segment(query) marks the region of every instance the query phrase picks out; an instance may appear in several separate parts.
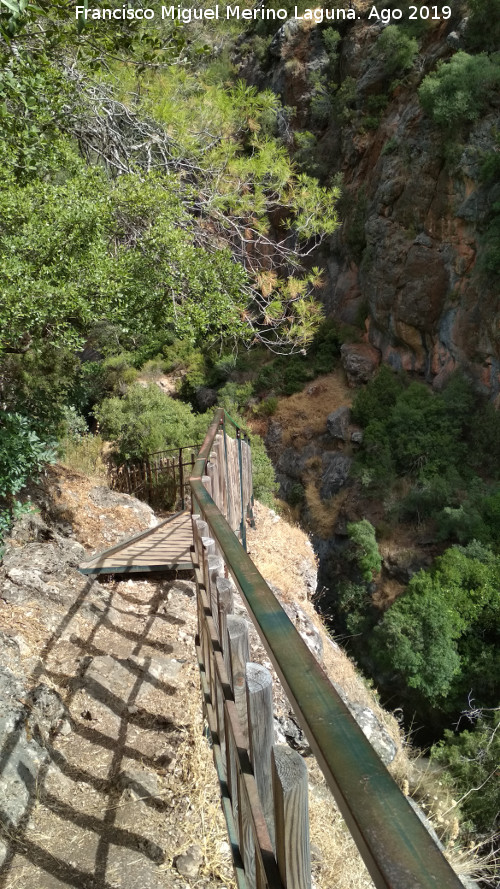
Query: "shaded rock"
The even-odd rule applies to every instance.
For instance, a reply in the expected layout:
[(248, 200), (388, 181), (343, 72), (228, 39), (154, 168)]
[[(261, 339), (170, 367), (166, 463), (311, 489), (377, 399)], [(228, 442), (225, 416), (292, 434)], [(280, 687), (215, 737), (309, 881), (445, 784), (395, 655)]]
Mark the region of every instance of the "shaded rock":
[(20, 665), (20, 647), (18, 642), (12, 637), (0, 631), (0, 665), (7, 668), (15, 674), (19, 673)]
[(304, 471), (306, 462), (319, 453), (318, 448), (312, 443), (299, 452), (291, 447), (286, 448), (281, 454), (278, 460), (276, 468), (278, 473), (282, 473), (291, 478), (298, 481), (300, 480)]
[(196, 405), (201, 412), (204, 412), (212, 407), (217, 403), (218, 393), (216, 389), (203, 386), (201, 386), (196, 389), (195, 396)]
[(348, 441), (348, 428), (350, 421), (350, 408), (344, 405), (328, 415), (326, 423), (328, 432), (330, 436), (336, 439), (340, 439), (344, 441)]
[(366, 343), (359, 344), (343, 344), (341, 347), (341, 360), (348, 379), (349, 383), (353, 385), (368, 382), (373, 376), (380, 362), (380, 352), (372, 346)]
[(54, 535), (53, 532), (42, 518), (38, 512), (32, 511), (20, 517), (14, 524), (9, 537), (19, 543), (27, 543), (35, 541), (42, 541), (51, 539)]
[[(306, 643), (308, 647), (320, 664), (323, 657), (323, 643), (319, 632), (311, 621), (300, 607), (295, 602), (291, 603), (285, 601), (282, 595), (279, 595), (280, 603), (302, 638)], [(273, 591), (277, 589), (273, 586)]]
[(203, 858), (201, 848), (197, 845), (191, 845), (185, 852), (174, 859), (174, 864), (179, 873), (186, 878), (197, 878)]
[(29, 710), (23, 702), (26, 694), (25, 685), (6, 668), (0, 666), (0, 749), (10, 751), (0, 774), (0, 796), (3, 814), (15, 826), (20, 822), (33, 796), (36, 792), (38, 775), (41, 767), (48, 759), (48, 754), (33, 737), (27, 737), (26, 726)]
[(389, 734), (376, 717), (374, 713), (371, 709), (356, 702), (349, 700), (342, 687), (336, 683), (332, 683), (334, 687), (345, 704), (384, 764), (389, 765), (395, 758), (397, 751), (396, 745)]
[(351, 437), (351, 441), (356, 444), (361, 444), (363, 441), (363, 432), (360, 430), (356, 430), (352, 432)]
[(275, 718), (275, 730), (279, 740), (283, 738), (288, 745), (293, 749), (298, 751), (301, 755), (306, 756), (312, 753), (310, 746), (305, 735), (293, 716), (290, 714), (287, 716), (282, 716)]
[(51, 735), (60, 728), (61, 724), (70, 724), (67, 710), (59, 694), (54, 690), (42, 683), (29, 695), (28, 702), (30, 712), (28, 723), (32, 733), (44, 746), (49, 740)]
[(157, 775), (150, 771), (146, 771), (142, 769), (129, 767), (119, 775), (118, 782), (119, 786), (132, 797), (138, 799), (156, 799), (159, 795), (159, 784)]
[(322, 469), (320, 495), (322, 499), (328, 499), (338, 492), (348, 481), (352, 460), (349, 456), (336, 452), (324, 452), (322, 459)]

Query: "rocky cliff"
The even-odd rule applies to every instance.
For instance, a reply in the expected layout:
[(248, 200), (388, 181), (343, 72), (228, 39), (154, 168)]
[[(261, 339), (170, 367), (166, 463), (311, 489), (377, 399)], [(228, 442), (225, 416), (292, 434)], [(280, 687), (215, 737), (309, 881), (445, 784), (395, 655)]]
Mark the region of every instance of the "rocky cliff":
[[(455, 17), (421, 30), (416, 37), (403, 36), (391, 55), (380, 38), (385, 26), (364, 20), (335, 22), (333, 26), (293, 20), (287, 22), (273, 38), (259, 74), (252, 68), (252, 79), (275, 90), (289, 109), (288, 141), (297, 162), (326, 179), (341, 174), (343, 191), (340, 207), (342, 226), (322, 249), (321, 258), (327, 277), (323, 298), (328, 314), (362, 329), (362, 338), (378, 351), (379, 357), (390, 365), (419, 373), (439, 386), (458, 365), (473, 375), (483, 390), (496, 399), (500, 391), (500, 345), (498, 325), (499, 294), (498, 277), (485, 273), (485, 235), (500, 192), (500, 186), (485, 182), (481, 170), (485, 157), (498, 150), (499, 106), (494, 97), (477, 120), (446, 134), (423, 110), (417, 92), (425, 76), (461, 48), (466, 23)], [(248, 75), (250, 67), (247, 61), (242, 70)], [(331, 37), (335, 28), (340, 38)]]

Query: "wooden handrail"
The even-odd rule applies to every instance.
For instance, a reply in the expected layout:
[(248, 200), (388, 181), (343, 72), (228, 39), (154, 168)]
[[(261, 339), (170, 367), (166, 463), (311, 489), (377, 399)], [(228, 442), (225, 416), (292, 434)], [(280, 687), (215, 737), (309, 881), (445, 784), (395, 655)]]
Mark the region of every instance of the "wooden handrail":
[[(377, 889), (462, 889), (462, 884), (407, 801), (243, 547), (232, 514), (225, 487), (228, 479), (224, 411), (218, 410), (202, 445), (190, 480), (192, 499), (194, 544), (193, 555), (198, 592), (199, 629), (197, 645), (206, 713), (214, 744), (214, 753), (231, 843), (235, 851), (235, 873), (240, 887), (274, 887), (284, 884), (291, 889), (307, 887), (307, 868), (302, 865), (308, 846), (304, 839), (294, 864), (287, 865), (284, 837), (290, 834), (285, 822), (285, 811), (291, 811), (280, 792), (274, 756), (274, 808), (280, 810), (280, 819), (274, 821), (275, 841), (266, 820), (249, 751), (249, 724), (241, 728), (238, 716), (246, 721), (241, 696), (241, 670), (231, 666), (236, 641), (232, 644), (226, 598), (219, 593), (221, 571), (230, 575), (246, 606), (252, 620)], [(218, 557), (218, 568), (209, 560)]]

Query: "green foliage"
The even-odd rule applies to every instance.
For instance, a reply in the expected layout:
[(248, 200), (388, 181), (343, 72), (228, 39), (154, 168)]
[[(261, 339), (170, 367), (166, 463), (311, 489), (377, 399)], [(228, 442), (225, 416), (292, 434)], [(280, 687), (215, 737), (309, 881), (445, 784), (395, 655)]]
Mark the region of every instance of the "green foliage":
[(385, 615), (383, 621), (373, 631), (370, 647), (379, 667), (399, 676), (405, 685), (420, 692), (425, 699), (432, 703), (448, 695), (453, 678), (460, 671), (460, 661), (455, 642), (457, 633), (454, 623), (440, 606), (432, 581), (419, 577), (405, 595), (401, 596)]
[(99, 170), (82, 167), (63, 184), (38, 181), (27, 186), (14, 186), (0, 193), (0, 208), (5, 222), (0, 237), (1, 270), (7, 283), (0, 320), (0, 348), (13, 349), (26, 342), (34, 346), (50, 337), (53, 343), (69, 347), (77, 346), (85, 330), (100, 319), (143, 334), (174, 324), (177, 333), (192, 341), (197, 338), (219, 337), (230, 330), (236, 335), (245, 335), (240, 313), (246, 302), (240, 288), (246, 278), (241, 267), (232, 262), (228, 251), (207, 252), (193, 245), (189, 218), (176, 193), (175, 180), (151, 176), (146, 184), (126, 175), (111, 184)]
[(499, 665), (496, 644), (496, 629), (500, 615), (500, 557), (476, 544), (470, 549), (451, 547), (439, 558), (430, 572), (421, 571), (411, 579), (405, 594), (396, 600), (373, 632), (371, 649), (379, 665), (388, 672), (393, 671), (404, 685), (416, 690), (427, 704), (434, 705), (439, 702), (441, 708), (451, 712), (465, 700), (471, 689), (474, 698), (485, 707), (495, 703), (498, 695), (497, 678)]
[(117, 455), (120, 460), (139, 459), (157, 451), (177, 447), (203, 440), (209, 421), (205, 415), (196, 416), (189, 405), (167, 396), (155, 385), (142, 386), (138, 384), (131, 384), (123, 397), (106, 398), (95, 410), (101, 433), (106, 439), (114, 441), (117, 451)]
[(254, 383), (255, 392), (262, 394), (271, 391), (276, 395), (290, 396), (296, 392), (301, 391), (305, 384), (319, 375), (332, 372), (336, 365), (340, 354), (341, 334), (338, 326), (334, 321), (325, 320), (319, 327), (308, 349), (307, 354), (295, 354), (287, 357), (279, 356), (260, 370)]
[(17, 499), (17, 495), (22, 491), (29, 479), (41, 471), (45, 463), (54, 462), (56, 455), (53, 444), (44, 442), (33, 429), (28, 419), (20, 414), (0, 411), (0, 558), (3, 551), (2, 542), (15, 518), (19, 517), (27, 508)]
[(304, 486), (300, 483), (296, 483), (292, 485), (287, 497), (287, 501), (289, 505), (293, 507), (298, 506), (304, 503), (305, 497), (305, 491)]
[(450, 129), (474, 122), (485, 112), (498, 91), (500, 84), (500, 53), (489, 56), (485, 53), (473, 56), (459, 50), (449, 61), (440, 63), (436, 71), (426, 76), (419, 90), (419, 97), (423, 108), (439, 126)]
[(252, 458), (253, 487), (255, 499), (270, 507), (274, 507), (274, 496), (278, 489), (278, 485), (275, 479), (274, 467), (266, 451), (264, 443), (261, 437), (255, 434), (251, 434), (250, 439)]
[(468, 0), (467, 4), (469, 13), (464, 36), (466, 48), (473, 52), (482, 51), (493, 52), (497, 51), (500, 44), (500, 0)]
[(377, 40), (375, 47), (375, 54), (381, 58), (388, 76), (391, 76), (402, 73), (412, 67), (414, 59), (418, 51), (418, 44), (416, 39), (410, 36), (402, 29), (396, 25), (389, 25), (383, 29)]
[(253, 385), (251, 382), (239, 384), (234, 382), (228, 382), (219, 390), (218, 397), (218, 402), (219, 406), (223, 407), (230, 416), (234, 416), (239, 415), (248, 407), (248, 403), (253, 394)]
[(37, 434), (32, 428), (27, 418), (19, 414), (1, 411), (0, 417), (0, 499), (10, 504), (13, 497), (21, 491), (32, 473), (39, 472), (45, 463), (53, 461), (55, 457), (54, 448), (41, 440)]
[(492, 834), (498, 827), (498, 817), (500, 810), (500, 790), (497, 778), (500, 759), (500, 712), (483, 713), (472, 730), (464, 730), (459, 734), (446, 729), (444, 739), (432, 748), (431, 755), (432, 760), (445, 767), (453, 779), (456, 791), (460, 799), (460, 809), (468, 828), (483, 834)]
[[(356, 457), (356, 471), (363, 484), (376, 493), (393, 485), (396, 478), (405, 478), (409, 487), (404, 496), (399, 496), (391, 508), (394, 516), (405, 521), (435, 519), (438, 537), (465, 543), (474, 538), (496, 546), (500, 541), (496, 502), (497, 490), (494, 481), (498, 473), (500, 427), (498, 413), (478, 398), (471, 385), (461, 374), (454, 375), (442, 393), (434, 393), (426, 386), (393, 374), (384, 366), (373, 381), (357, 393), (353, 406), (353, 419), (364, 427), (363, 445)], [(492, 475), (488, 484), (483, 483), (473, 470)]]
[(381, 569), (382, 561), (376, 540), (374, 527), (365, 519), (358, 522), (348, 523), (347, 528), (348, 535), (353, 547), (353, 557), (358, 566), (365, 581), (371, 582)]

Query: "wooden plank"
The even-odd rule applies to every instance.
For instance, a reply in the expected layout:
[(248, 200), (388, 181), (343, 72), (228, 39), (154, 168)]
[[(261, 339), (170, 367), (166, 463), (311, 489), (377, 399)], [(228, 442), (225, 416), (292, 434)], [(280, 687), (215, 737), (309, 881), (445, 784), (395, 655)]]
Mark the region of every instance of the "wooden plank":
[(190, 548), (192, 544), (192, 534), (188, 512), (183, 512), (160, 522), (157, 526), (130, 537), (81, 564), (79, 569), (83, 574), (102, 573), (108, 569), (110, 573), (134, 570), (143, 566), (149, 570), (165, 570), (175, 564), (187, 564), (190, 560)]

